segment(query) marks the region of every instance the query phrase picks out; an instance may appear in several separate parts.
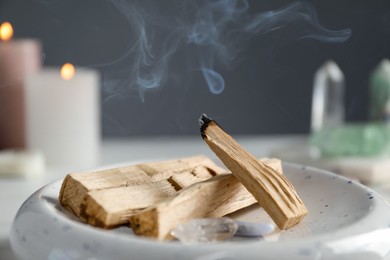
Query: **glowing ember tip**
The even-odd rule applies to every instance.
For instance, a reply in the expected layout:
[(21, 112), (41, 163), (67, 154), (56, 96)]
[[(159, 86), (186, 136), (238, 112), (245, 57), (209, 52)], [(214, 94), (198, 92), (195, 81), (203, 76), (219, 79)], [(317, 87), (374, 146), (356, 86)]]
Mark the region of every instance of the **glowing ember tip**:
[(63, 65), (60, 72), (61, 76), (64, 80), (69, 80), (73, 78), (75, 73), (75, 69), (73, 65), (69, 63), (67, 63)]
[(13, 35), (13, 30), (12, 26), (9, 22), (5, 22), (0, 25), (0, 40), (5, 41), (7, 41), (11, 39)]

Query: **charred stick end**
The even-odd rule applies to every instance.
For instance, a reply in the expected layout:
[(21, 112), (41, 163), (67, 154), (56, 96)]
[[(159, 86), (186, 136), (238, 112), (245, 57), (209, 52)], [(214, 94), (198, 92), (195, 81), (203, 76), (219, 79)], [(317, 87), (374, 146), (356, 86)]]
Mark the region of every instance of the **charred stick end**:
[(205, 139), (206, 137), (205, 133), (204, 132), (205, 130), (211, 122), (212, 122), (214, 121), (205, 114), (202, 114), (200, 118), (199, 117), (200, 130), (202, 138)]
[(261, 205), (274, 221), (280, 229), (287, 229), (300, 222), (307, 213), (307, 209), (299, 197), (291, 183), (282, 175), (275, 170), (269, 167), (265, 167), (262, 163), (258, 162), (252, 155), (244, 149), (225, 131), (213, 120), (203, 114), (200, 118), (201, 130), (202, 137), (211, 149), (229, 169), (233, 174), (248, 190)]

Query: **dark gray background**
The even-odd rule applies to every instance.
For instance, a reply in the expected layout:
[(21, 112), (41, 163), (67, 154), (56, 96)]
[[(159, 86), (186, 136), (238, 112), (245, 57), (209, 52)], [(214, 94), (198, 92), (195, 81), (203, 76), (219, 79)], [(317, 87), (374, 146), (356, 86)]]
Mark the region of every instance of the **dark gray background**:
[[(137, 42), (140, 32), (135, 25), (139, 16), (144, 22), (148, 39), (148, 47), (152, 48), (155, 59), (162, 56), (165, 48), (175, 41), (167, 36), (181, 26), (188, 27), (205, 4), (211, 4), (217, 1), (150, 1), (70, 0), (66, 1), (52, 0), (0, 0), (0, 22), (8, 20), (14, 25), (16, 38), (31, 37), (40, 39), (43, 43), (44, 65), (50, 66), (71, 62), (79, 66), (97, 68), (102, 74), (102, 126), (104, 136), (174, 135), (198, 134), (198, 118), (201, 113), (206, 113), (218, 120), (225, 129), (234, 134), (260, 134), (305, 133), (309, 132), (313, 73), (328, 59), (335, 60), (346, 76), (346, 94), (345, 99), (346, 117), (348, 121), (361, 121), (367, 118), (369, 75), (373, 68), (384, 58), (390, 57), (390, 1), (368, 0), (335, 0), (300, 2), (309, 3), (317, 15), (319, 23), (330, 30), (350, 29), (352, 33), (349, 39), (343, 42), (335, 42), (306, 36), (317, 31), (293, 16), (281, 22), (270, 22), (275, 13), (268, 13), (268, 22), (275, 26), (266, 32), (255, 34), (239, 34), (234, 38), (227, 38), (231, 30), (237, 29), (238, 24), (228, 23), (220, 35), (234, 51), (239, 51), (229, 65), (220, 60), (216, 61), (213, 68), (222, 75), (226, 83), (224, 91), (219, 94), (211, 94), (199, 68), (198, 55), (211, 56), (210, 52), (222, 50), (217, 48), (210, 50), (207, 45), (196, 46), (183, 36), (167, 63), (165, 81), (159, 87), (143, 91), (133, 83), (134, 63), (139, 57), (134, 49), (129, 55), (125, 55)], [(249, 1), (249, 9), (244, 15), (255, 16), (266, 11), (287, 8), (293, 1)]]

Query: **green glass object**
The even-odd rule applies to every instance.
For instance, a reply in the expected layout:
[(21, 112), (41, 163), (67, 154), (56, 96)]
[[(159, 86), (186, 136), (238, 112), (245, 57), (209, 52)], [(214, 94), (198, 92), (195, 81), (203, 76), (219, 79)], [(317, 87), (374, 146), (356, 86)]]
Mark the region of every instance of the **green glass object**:
[(370, 120), (379, 121), (384, 121), (382, 120), (389, 121), (390, 119), (390, 61), (385, 58), (372, 73), (370, 79), (370, 110), (369, 112)]
[(384, 122), (380, 123), (376, 123), (347, 124), (335, 127), (324, 127), (316, 132), (312, 133), (310, 140), (311, 145), (318, 148), (321, 153), (321, 156), (327, 158), (333, 158), (351, 156), (359, 156), (364, 157), (373, 156), (390, 155), (390, 126)]

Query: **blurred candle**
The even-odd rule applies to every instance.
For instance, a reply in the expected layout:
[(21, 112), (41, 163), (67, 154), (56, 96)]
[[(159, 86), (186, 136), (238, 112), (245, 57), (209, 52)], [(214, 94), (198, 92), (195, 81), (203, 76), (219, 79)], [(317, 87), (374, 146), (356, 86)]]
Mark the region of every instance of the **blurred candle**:
[(100, 152), (100, 133), (99, 76), (97, 72), (93, 70), (83, 69), (74, 69), (73, 65), (69, 64), (65, 64), (62, 68), (47, 68), (27, 78), (26, 85), (27, 140), (29, 148), (41, 150), (44, 154), (48, 164), (53, 166), (65, 166), (71, 168), (89, 168), (97, 165)]
[(0, 102), (1, 106), (0, 113), (0, 149), (15, 148), (25, 148), (26, 144), (24, 95), (24, 79), (27, 75), (35, 72), (39, 70), (41, 66), (41, 45), (39, 41), (31, 39), (26, 39), (12, 40), (13, 30), (11, 23), (5, 22), (0, 25)]

